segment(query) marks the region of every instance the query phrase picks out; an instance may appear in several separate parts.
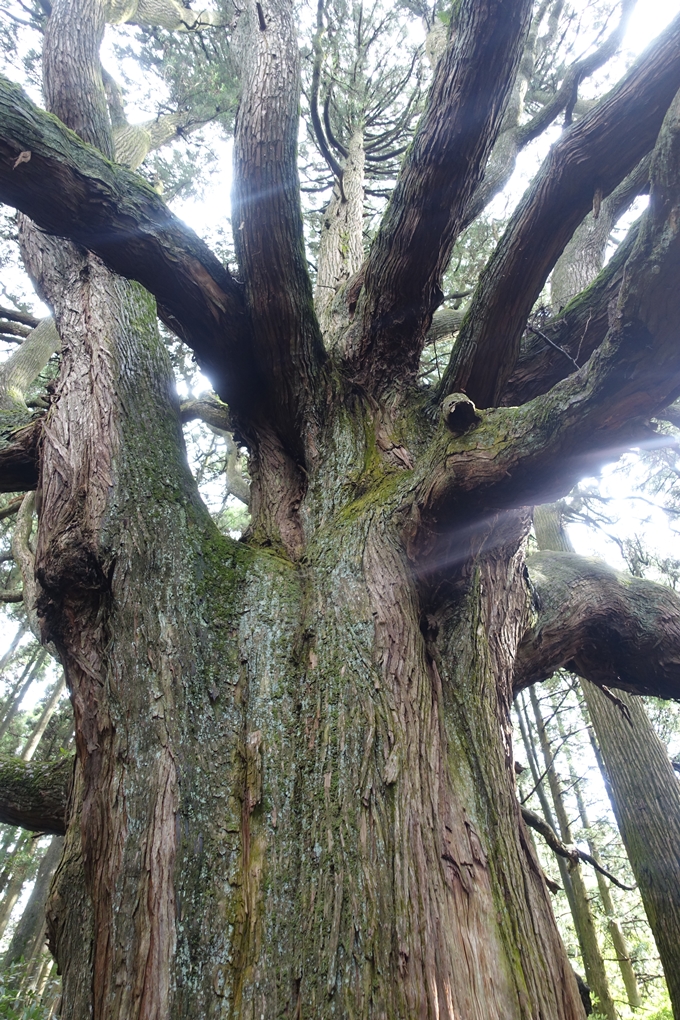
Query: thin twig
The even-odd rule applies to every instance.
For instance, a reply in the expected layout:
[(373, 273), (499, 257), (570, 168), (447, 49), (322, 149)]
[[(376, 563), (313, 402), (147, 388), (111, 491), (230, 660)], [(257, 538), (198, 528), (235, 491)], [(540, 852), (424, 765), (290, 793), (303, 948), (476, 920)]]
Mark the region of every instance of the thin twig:
[(542, 339), (551, 347), (562, 354), (577, 370), (581, 367), (573, 357), (563, 348), (557, 344), (544, 333), (533, 326), (529, 325), (527, 328), (534, 334)]

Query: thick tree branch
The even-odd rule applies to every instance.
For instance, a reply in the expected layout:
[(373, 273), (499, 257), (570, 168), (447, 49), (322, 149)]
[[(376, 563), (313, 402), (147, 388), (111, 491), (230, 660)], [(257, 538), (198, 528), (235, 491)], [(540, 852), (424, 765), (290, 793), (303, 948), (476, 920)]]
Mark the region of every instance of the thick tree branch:
[(584, 367), (553, 387), (549, 392), (517, 408), (496, 408), (480, 414), (479, 424), (454, 439), (443, 425), (415, 484), (412, 529), (423, 519), (441, 531), (440, 521), (488, 513), (503, 508), (548, 502), (567, 492), (578, 479), (644, 436), (642, 421), (670, 404), (680, 392), (680, 360), (676, 324), (680, 317), (680, 289), (677, 284), (680, 267), (680, 92), (669, 109), (660, 133), (652, 162), (650, 203), (625, 269), (617, 302), (611, 307), (608, 335)]
[(0, 520), (5, 519), (19, 512), (24, 497), (22, 495), (9, 501), (0, 511)]
[(441, 298), (440, 281), (462, 223), (465, 210), (478, 183), (499, 130), (508, 95), (513, 84), (530, 19), (531, 4), (525, 0), (510, 4), (495, 0), (464, 0), (459, 16), (458, 29), (436, 69), (428, 106), (407, 156), (393, 196), (367, 261), (363, 295), (346, 342), (346, 354), (353, 376), (375, 393), (390, 387), (394, 380), (415, 378), (420, 353), (433, 312)]
[[(608, 314), (611, 303), (617, 296), (622, 282), (624, 269), (639, 234), (640, 220), (634, 223), (613, 257), (606, 266), (582, 292), (571, 299), (555, 318), (543, 324), (539, 333), (529, 327), (523, 336), (517, 362), (499, 400), (499, 404), (505, 406), (519, 405), (543, 393), (573, 370), (572, 357), (580, 367), (605, 338), (608, 327)], [(632, 198), (647, 189), (650, 157), (648, 155), (603, 203), (600, 218), (611, 223)], [(593, 218), (590, 213), (583, 222), (565, 250), (564, 257), (581, 230)], [(558, 348), (569, 356), (567, 361)], [(605, 256), (603, 246), (599, 256)]]
[(13, 342), (20, 343), (23, 338), (27, 336), (30, 331), (28, 327), (12, 322), (0, 322), (0, 333), (6, 342)]
[(550, 281), (550, 294), (552, 307), (557, 311), (564, 307), (596, 279), (603, 267), (606, 250), (612, 230), (616, 222), (638, 196), (649, 189), (650, 152), (597, 208), (585, 217), (564, 249), (553, 270)]
[(425, 346), (445, 340), (451, 340), (459, 330), (464, 317), (464, 311), (441, 306), (434, 314), (429, 328), (426, 335)]
[(663, 118), (680, 84), (680, 16), (651, 48), (646, 51), (615, 89), (556, 143), (514, 214), (499, 245), (481, 277), (442, 384), (441, 393), (463, 390), (481, 407), (494, 406), (517, 359), (520, 340), (527, 318), (550, 272), (579, 223), (593, 205), (609, 194), (653, 146)]
[(580, 84), (613, 56), (619, 48), (628, 21), (636, 0), (627, 0), (622, 6), (621, 17), (613, 31), (598, 49), (577, 61), (568, 68), (558, 89), (528, 122), (520, 123), (520, 116), (526, 103), (526, 90), (533, 72), (537, 34), (541, 21), (540, 10), (532, 22), (532, 26), (515, 88), (520, 90), (521, 99), (510, 105), (514, 108), (512, 119), (507, 118), (481, 182), (469, 203), (464, 222), (465, 227), (478, 217), (493, 197), (505, 187), (513, 173), (519, 152), (531, 141), (547, 129), (574, 99)]
[(5, 757), (0, 760), (0, 822), (38, 832), (65, 834), (68, 799), (73, 773), (73, 755), (65, 755), (57, 760), (45, 762), (26, 762), (17, 757)]
[(0, 409), (11, 409), (15, 407), (25, 408), (25, 394), (27, 389), (45, 367), (51, 356), (60, 348), (60, 338), (53, 319), (47, 316), (29, 334), (19, 348), (4, 362), (0, 365)]
[[(30, 628), (38, 641), (42, 641), (41, 623), (38, 616), (37, 603), (40, 589), (35, 574), (35, 555), (30, 543), (33, 527), (35, 507), (35, 493), (31, 491), (26, 493), (19, 509), (12, 539), (12, 553), (14, 561), (21, 574), (23, 583), (22, 596), (24, 607)], [(59, 659), (59, 652), (50, 644), (48, 649), (55, 659)]]
[[(578, 362), (582, 366), (602, 342), (607, 334), (609, 323), (609, 307), (619, 292), (625, 268), (638, 236), (640, 225), (639, 220), (631, 228), (613, 257), (591, 285), (574, 299), (553, 319), (541, 326), (541, 331)], [(573, 371), (573, 366), (541, 337), (527, 329), (521, 343), (520, 354), (498, 402), (503, 406), (517, 406), (545, 393), (554, 385)]]
[(18, 428), (0, 429), (0, 492), (23, 492), (36, 488), (38, 479), (39, 442), (42, 430), (42, 420), (36, 420)]
[(238, 449), (232, 435), (234, 425), (228, 407), (216, 398), (208, 396), (195, 400), (183, 402), (180, 409), (181, 421), (185, 423), (198, 419), (204, 422), (213, 432), (221, 437), (226, 443), (226, 456), (224, 470), (224, 475), (228, 492), (249, 506), (250, 502), (250, 483), (240, 470)]
[(128, 23), (142, 26), (159, 27), (169, 31), (194, 31), (208, 27), (218, 26), (226, 24), (220, 12), (208, 10), (194, 11), (178, 0), (109, 0), (104, 6), (107, 23), (120, 24)]
[(166, 208), (161, 198), (137, 175), (111, 163), (52, 116), (34, 106), (19, 87), (0, 78), (0, 197), (25, 213), (45, 231), (71, 239), (99, 255), (116, 273), (140, 281), (158, 299), (160, 318), (192, 348), (217, 391), (235, 408), (246, 409), (258, 387), (249, 347), (249, 328), (242, 289), (204, 243)]
[(21, 312), (17, 310), (4, 307), (0, 307), (0, 318), (5, 318), (11, 321), (23, 324), (29, 327), (34, 328), (38, 325), (41, 320), (30, 314)]
[(516, 658), (514, 690), (518, 690), (549, 677), (558, 669), (564, 667), (600, 686), (619, 688), (634, 694), (680, 699), (680, 597), (670, 589), (649, 581), (618, 573), (602, 562), (563, 552), (540, 552), (529, 557), (527, 563), (535, 597), (536, 620), (523, 639)]
[(180, 408), (180, 418), (184, 424), (198, 419), (210, 426), (220, 430), (233, 431), (235, 425), (228, 406), (214, 396), (208, 395), (192, 400), (182, 402)]
[(141, 165), (148, 153), (161, 147), (171, 140), (189, 133), (200, 128), (220, 112), (217, 105), (210, 115), (198, 119), (188, 110), (179, 110), (154, 118), (141, 124), (131, 124), (126, 120), (123, 98), (119, 87), (112, 75), (102, 68), (102, 78), (107, 98), (111, 124), (111, 131), (116, 161), (130, 169), (135, 170)]
[(253, 325), (252, 347), (266, 387), (263, 399), (268, 405), (270, 418), (288, 450), (300, 459), (304, 458), (300, 433), (301, 410), (318, 399), (319, 372), (326, 357), (313, 306), (312, 288), (306, 264), (297, 162), (300, 84), (298, 47), (294, 14), (289, 0), (271, 0), (262, 4), (249, 0), (239, 18), (237, 46), (242, 67), (242, 91), (234, 142), (233, 216), (235, 247), (245, 282), (245, 294)]

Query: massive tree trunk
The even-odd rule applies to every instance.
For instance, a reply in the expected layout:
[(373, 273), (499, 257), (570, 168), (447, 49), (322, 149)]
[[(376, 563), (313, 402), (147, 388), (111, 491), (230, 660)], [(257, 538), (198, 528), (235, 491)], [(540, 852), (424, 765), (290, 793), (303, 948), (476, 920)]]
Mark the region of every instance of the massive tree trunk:
[[(99, 0), (55, 0), (46, 35), (45, 92), (53, 112), (91, 144), (86, 145), (10, 86), (0, 86), (0, 183), (2, 194), (38, 223), (23, 230), (25, 260), (53, 312), (62, 345), (61, 373), (51, 406), (30, 443), (10, 435), (6, 484), (37, 486), (38, 532), (35, 560), (24, 542), (24, 600), (63, 661), (75, 714), (77, 759), (70, 797), (53, 824), (66, 838), (48, 909), (50, 940), (64, 978), (64, 1019), (153, 1020), (249, 1016), (581, 1020), (582, 1005), (516, 799), (509, 716), (514, 676), (539, 680), (543, 661), (527, 628), (542, 625), (525, 569), (526, 505), (569, 485), (606, 443), (631, 442), (630, 414), (653, 413), (677, 393), (676, 313), (680, 188), (672, 155), (677, 144), (677, 111), (671, 111), (659, 136), (650, 210), (607, 333), (590, 366), (522, 407), (478, 412), (464, 394), (449, 394), (440, 409), (413, 383), (446, 263), (503, 120), (529, 24), (530, 2), (463, 0), (457, 28), (435, 70), (431, 100), (365, 269), (347, 289), (343, 328), (325, 349), (305, 260), (296, 161), (299, 61), (291, 6), (283, 0), (244, 3), (235, 37), (243, 74), (235, 143), (235, 236), (240, 283), (138, 178), (101, 157), (113, 151), (97, 56), (104, 15)], [(186, 463), (169, 362), (155, 327), (153, 298), (161, 316), (196, 351), (250, 451), (252, 526), (241, 543), (220, 536), (199, 499)], [(645, 127), (637, 148), (651, 148), (680, 79), (675, 26), (626, 80), (644, 93)], [(670, 627), (646, 683), (677, 695), (677, 628)], [(608, 186), (626, 174), (637, 150), (610, 161)], [(484, 368), (501, 388), (509, 364), (502, 351)], [(618, 91), (603, 112), (613, 122), (629, 109)], [(561, 232), (566, 241), (591, 182), (585, 173), (576, 209)], [(39, 791), (13, 807), (34, 821)], [(546, 217), (541, 195), (522, 222)], [(665, 617), (680, 621), (680, 601), (668, 597)], [(592, 147), (598, 118), (579, 142)], [(55, 246), (40, 230), (70, 237)]]
[[(366, 462), (366, 435), (374, 426), (369, 408), (358, 398), (354, 424), (337, 415), (319, 436), (318, 469), (304, 500), (308, 544), (304, 566), (297, 567), (273, 551), (243, 550), (218, 537), (199, 504), (182, 458), (168, 366), (153, 326), (153, 305), (139, 287), (117, 278), (95, 258), (69, 245), (56, 246), (27, 226), (23, 253), (41, 292), (51, 304), (63, 343), (61, 380), (43, 432), (36, 570), (44, 635), (56, 645), (64, 662), (76, 714), (77, 772), (66, 842), (49, 909), (50, 937), (64, 980), (63, 1017), (136, 1017), (311, 1014), (484, 1017), (581, 1016), (578, 994), (559, 941), (539, 869), (521, 832), (515, 798), (507, 716), (513, 655), (524, 616), (526, 590), (521, 573), (525, 517), (510, 518), (499, 546), (471, 560), (469, 575), (439, 610), (438, 643), (423, 633), (423, 607), (389, 503), (356, 498), (360, 475), (385, 469)], [(96, 80), (90, 51), (60, 63), (48, 41), (45, 52), (47, 92), (57, 113), (70, 122), (69, 95), (83, 96)], [(284, 496), (266, 445), (255, 478), (260, 505)], [(301, 538), (276, 517), (276, 504), (266, 506), (265, 528), (296, 556)], [(106, 151), (105, 129), (76, 102), (76, 127)], [(95, 4), (79, 10), (81, 40), (97, 30)], [(258, 85), (269, 68), (246, 48), (246, 72)], [(516, 624), (500, 643), (494, 637), (501, 603)], [(242, 216), (257, 230), (257, 210), (243, 193)], [(51, 31), (72, 14), (63, 2), (55, 4)], [(248, 135), (237, 142), (238, 159), (249, 160)], [(386, 476), (384, 494), (400, 479)], [(359, 471), (348, 493), (346, 474)], [(73, 903), (83, 870), (85, 886)]]

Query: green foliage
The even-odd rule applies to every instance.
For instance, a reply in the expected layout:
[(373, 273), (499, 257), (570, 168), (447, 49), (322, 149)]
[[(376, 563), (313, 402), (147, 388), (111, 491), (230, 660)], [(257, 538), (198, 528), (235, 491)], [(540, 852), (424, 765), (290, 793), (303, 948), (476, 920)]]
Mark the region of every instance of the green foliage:
[[(413, 23), (413, 14), (422, 16), (419, 3), (396, 5), (377, 0), (371, 5), (338, 0), (329, 0), (324, 6), (318, 107), (323, 116), (328, 145), (341, 165), (351, 138), (357, 132), (362, 132), (366, 158), (365, 169), (366, 193), (364, 231), (367, 245), (372, 238), (422, 110), (426, 83), (431, 72), (418, 38), (422, 32)], [(301, 178), (307, 198), (306, 209), (310, 251), (314, 258), (322, 221), (321, 212), (329, 200), (333, 177), (318, 147), (310, 112), (315, 49), (310, 38), (303, 50), (303, 117), (307, 123), (307, 140), (301, 144)]]
[(56, 993), (55, 982), (50, 982), (51, 987), (46, 988), (43, 994), (39, 995), (33, 990), (27, 990), (17, 993), (17, 989), (21, 987), (22, 981), (25, 975), (26, 967), (24, 961), (19, 961), (7, 969), (0, 970), (0, 1020), (47, 1020), (51, 1013), (52, 1001)]
[(140, 106), (157, 119), (169, 114), (178, 117), (180, 141), (169, 154), (150, 153), (139, 172), (153, 183), (162, 187), (166, 201), (195, 194), (210, 167), (216, 165), (217, 158), (208, 135), (195, 131), (204, 124), (213, 123), (226, 137), (232, 133), (238, 97), (238, 79), (231, 53), (229, 32), (222, 28), (183, 33), (172, 33), (159, 28), (124, 26), (117, 29), (117, 40), (112, 49), (117, 59), (116, 75), (122, 80), (124, 98), (134, 96), (136, 120)]
[(223, 534), (227, 534), (233, 537), (240, 536), (246, 529), (250, 522), (250, 515), (244, 504), (239, 503), (235, 503), (225, 507), (214, 516), (218, 527)]

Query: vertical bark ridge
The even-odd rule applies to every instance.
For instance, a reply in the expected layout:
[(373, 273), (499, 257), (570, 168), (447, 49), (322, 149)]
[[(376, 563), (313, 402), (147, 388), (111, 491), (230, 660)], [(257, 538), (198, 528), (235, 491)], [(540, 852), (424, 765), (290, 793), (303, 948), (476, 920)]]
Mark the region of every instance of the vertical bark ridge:
[(83, 139), (97, 148), (109, 159), (114, 159), (114, 153), (108, 109), (99, 60), (99, 51), (105, 31), (105, 7), (101, 0), (54, 0), (45, 30), (43, 84), (47, 108)]
[[(240, 574), (232, 543), (219, 539), (198, 499), (183, 454), (176, 404), (170, 401), (172, 372), (155, 328), (152, 302), (140, 288), (108, 274), (108, 282), (93, 270), (77, 273), (73, 290), (59, 272), (54, 299), (55, 314), (65, 341), (64, 370), (45, 438), (37, 573), (43, 589), (40, 607), (46, 631), (62, 651), (74, 703), (82, 803), (74, 803), (67, 845), (68, 860), (61, 872), (50, 910), (52, 939), (70, 990), (82, 980), (72, 970), (88, 957), (87, 932), (78, 934), (82, 948), (63, 911), (76, 877), (80, 853), (92, 906), (92, 1009), (95, 1020), (163, 1020), (170, 1016), (217, 1016), (222, 1004), (214, 989), (234, 950), (242, 885), (235, 879), (240, 867), (241, 710), (237, 696), (238, 662), (231, 635)], [(91, 487), (93, 504), (83, 497), (82, 476), (94, 468), (89, 452), (103, 423), (110, 456), (110, 475)], [(85, 992), (78, 988), (63, 1015), (79, 1020)], [(85, 308), (76, 302), (90, 281), (97, 280)], [(87, 559), (72, 557), (70, 542), (80, 551), (87, 535)], [(108, 357), (87, 351), (99, 343)], [(106, 391), (92, 401), (97, 381)]]
[[(185, 460), (168, 358), (157, 334), (154, 302), (140, 287), (115, 276), (95, 257), (70, 244), (41, 246), (38, 231), (25, 232), (24, 255), (53, 310), (63, 342), (62, 373), (45, 426), (39, 491), (40, 515), (35, 571), (42, 589), (38, 606), (45, 638), (56, 642), (65, 666), (75, 712), (78, 765), (66, 852), (50, 905), (51, 941), (62, 967), (66, 996), (62, 1015), (75, 1020), (90, 1014), (97, 1020), (164, 1020), (183, 1007), (182, 983), (192, 986), (187, 1016), (205, 996), (216, 960), (229, 951), (230, 925), (212, 924), (219, 937), (207, 940), (183, 914), (180, 902), (193, 900), (199, 920), (211, 918), (239, 850), (233, 839), (216, 858), (210, 853), (209, 879), (197, 869), (206, 823), (204, 784), (196, 778), (206, 766), (204, 747), (197, 749), (195, 734), (223, 730), (227, 768), (210, 793), (226, 799), (239, 779), (233, 767), (240, 726), (230, 688), (206, 690), (216, 667), (214, 633), (230, 627), (228, 603), (219, 607), (217, 621), (204, 619), (205, 585), (230, 561), (229, 542), (217, 550), (215, 530), (199, 500)], [(101, 4), (58, 6), (54, 32), (45, 48), (46, 78), (56, 105), (70, 92), (77, 98), (72, 122), (88, 136), (107, 151), (92, 83), (98, 83)], [(82, 885), (82, 867), (91, 904), (79, 895), (78, 930), (67, 915), (75, 886)], [(82, 45), (71, 63), (64, 61), (59, 39), (76, 35)], [(226, 723), (217, 722), (211, 705), (223, 695)], [(174, 968), (177, 955), (191, 960), (183, 975)], [(69, 122), (69, 106), (58, 111)], [(66, 25), (69, 14), (82, 20)]]

